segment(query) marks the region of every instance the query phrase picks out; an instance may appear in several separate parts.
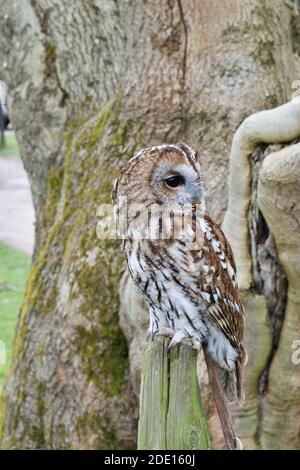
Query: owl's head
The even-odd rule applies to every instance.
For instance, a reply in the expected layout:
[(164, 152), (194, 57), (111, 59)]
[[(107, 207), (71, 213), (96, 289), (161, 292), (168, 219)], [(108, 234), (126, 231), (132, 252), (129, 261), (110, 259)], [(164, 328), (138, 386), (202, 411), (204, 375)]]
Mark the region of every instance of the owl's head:
[(166, 205), (172, 209), (178, 206), (182, 206), (192, 204), (202, 204), (204, 207), (204, 199), (205, 193), (199, 158), (199, 154), (186, 145), (182, 144), (170, 145), (166, 144), (145, 149), (132, 158), (123, 168), (119, 177), (115, 184), (112, 196), (116, 205), (121, 197), (126, 197), (128, 205), (132, 203), (145, 205), (152, 204)]

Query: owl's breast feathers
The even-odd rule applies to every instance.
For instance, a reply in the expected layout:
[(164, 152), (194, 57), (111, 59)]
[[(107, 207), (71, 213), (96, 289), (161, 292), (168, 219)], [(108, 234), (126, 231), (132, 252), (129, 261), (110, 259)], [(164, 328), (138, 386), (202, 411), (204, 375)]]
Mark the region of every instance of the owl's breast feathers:
[(242, 364), (244, 360), (244, 350), (242, 344), (244, 325), (244, 311), (239, 295), (236, 274), (236, 268), (232, 251), (221, 229), (207, 214), (203, 212), (193, 225), (193, 229), (198, 236), (192, 246), (185, 238), (180, 236), (172, 239), (150, 240), (126, 240), (124, 244), (125, 255), (132, 278), (153, 309), (165, 313), (172, 321), (172, 312), (175, 316), (175, 325), (181, 325), (176, 319), (182, 312), (194, 329), (201, 329), (202, 339), (205, 335), (200, 318), (205, 323), (212, 324), (215, 329), (223, 334), (237, 353)]

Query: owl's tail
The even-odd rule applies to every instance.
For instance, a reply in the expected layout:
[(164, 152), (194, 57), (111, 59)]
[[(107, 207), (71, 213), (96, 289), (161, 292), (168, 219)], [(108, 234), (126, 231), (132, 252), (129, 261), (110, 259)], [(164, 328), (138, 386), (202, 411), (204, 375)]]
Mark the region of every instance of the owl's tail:
[(245, 398), (244, 391), (242, 384), (242, 370), (243, 366), (240, 360), (238, 359), (235, 364), (235, 369), (232, 371), (227, 371), (223, 369), (218, 368), (219, 375), (224, 388), (225, 393), (229, 402), (238, 402), (240, 406), (243, 404)]
[[(229, 409), (225, 388), (222, 382), (222, 379), (219, 372), (220, 370), (211, 357), (205, 347), (203, 348), (208, 372), (210, 385), (211, 387), (213, 396), (220, 420), (227, 449), (234, 450), (243, 449), (240, 440), (235, 435), (232, 421)], [(239, 374), (241, 370), (237, 369), (231, 373), (227, 372), (227, 374)], [(242, 393), (240, 385), (237, 386), (236, 393)], [(238, 375), (236, 375), (236, 383), (240, 384), (240, 376), (237, 380)], [(231, 379), (231, 375), (227, 378)], [(232, 384), (231, 380), (228, 381)]]
[(243, 387), (242, 382), (242, 371), (248, 360), (247, 354), (242, 345), (240, 345), (239, 350), (239, 356), (235, 363), (235, 369), (231, 371), (227, 371), (218, 367), (220, 377), (227, 397), (230, 403), (237, 402), (241, 406), (245, 400), (245, 396)]

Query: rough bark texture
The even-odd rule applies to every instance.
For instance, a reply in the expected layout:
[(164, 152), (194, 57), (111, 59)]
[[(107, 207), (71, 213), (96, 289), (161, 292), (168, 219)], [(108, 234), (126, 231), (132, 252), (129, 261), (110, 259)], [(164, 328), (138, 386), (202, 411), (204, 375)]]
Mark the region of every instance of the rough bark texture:
[[(262, 142), (274, 142), (287, 141), (300, 135), (300, 100), (297, 96), (290, 102), (273, 110), (253, 114), (244, 121), (235, 134), (230, 155), (230, 172), (229, 185), (230, 197), (224, 223), (224, 228), (237, 254), (236, 261), (246, 308), (246, 319), (250, 322), (246, 336), (250, 359), (245, 376), (247, 398), (243, 410), (235, 409), (237, 428), (249, 448), (258, 447), (263, 449), (290, 448), (299, 449), (299, 416), (300, 408), (298, 363), (293, 362), (293, 350), (299, 330), (297, 309), (300, 299), (296, 287), (299, 283), (298, 260), (300, 248), (299, 225), (299, 210), (297, 198), (300, 189), (299, 166), (299, 144), (289, 146), (280, 150), (284, 145), (273, 145), (253, 151)], [(255, 348), (255, 334), (264, 347)], [(241, 181), (234, 178), (238, 166)], [(256, 388), (257, 399), (253, 399), (253, 392)], [(260, 329), (251, 330), (257, 324)]]
[(262, 422), (262, 434), (261, 441), (263, 448), (287, 448), (300, 449), (300, 383), (299, 362), (293, 358), (294, 344), (299, 344), (300, 318), (299, 314), (300, 298), (299, 288), (300, 268), (300, 205), (299, 200), (300, 178), (300, 144), (295, 144), (269, 154), (264, 160), (260, 174), (258, 189), (258, 204), (275, 239), (279, 260), (286, 274), (288, 282), (287, 301), (282, 328), (280, 334), (280, 341), (269, 370), (268, 383), (268, 392), (265, 396), (264, 411)]
[[(233, 132), (248, 114), (281, 104), (288, 100), (292, 82), (299, 71), (299, 15), (296, 2), (270, 1), (208, 0), (118, 1), (98, 0), (67, 2), (56, 0), (1, 0), (0, 76), (8, 85), (10, 111), (21, 147), (22, 157), (30, 179), (37, 216), (35, 255), (16, 334), (12, 368), (1, 405), (1, 438), (3, 448), (126, 448), (136, 446), (136, 398), (144, 323), (142, 309), (128, 312), (128, 305), (122, 305), (122, 326), (128, 341), (129, 351), (118, 322), (118, 287), (123, 265), (118, 243), (98, 240), (96, 236), (96, 207), (103, 202), (109, 202), (111, 185), (123, 162), (144, 146), (167, 142), (185, 141), (200, 149), (207, 187), (209, 212), (221, 223), (227, 203), (227, 182), (229, 149)], [(251, 386), (252, 400), (260, 402), (257, 381), (268, 357), (271, 339), (264, 315), (248, 318), (248, 333), (251, 355), (259, 350), (260, 365), (254, 358), (248, 371), (255, 379)], [(280, 439), (271, 432), (264, 440), (263, 447), (289, 447), (288, 434)], [(266, 310), (263, 299), (250, 297), (250, 311)], [(124, 278), (121, 301), (133, 290)], [(274, 416), (278, 397), (270, 395), (269, 407)], [(209, 415), (213, 417), (211, 402), (207, 396), (205, 400)], [(265, 430), (271, 425), (266, 418), (262, 423)], [(274, 362), (270, 374), (270, 382), (276, 371)], [(253, 428), (259, 417), (255, 411)]]
[[(251, 156), (259, 145), (263, 143), (272, 143), (289, 142), (298, 137), (300, 133), (300, 97), (296, 97), (291, 101), (273, 109), (256, 113), (245, 119), (234, 135), (231, 149), (230, 162), (229, 187), (229, 196), (228, 207), (224, 221), (223, 226), (230, 240), (233, 250), (236, 254), (236, 262), (239, 267), (239, 271), (238, 275), (240, 288), (247, 289), (252, 285), (252, 265), (251, 254), (249, 250), (249, 233), (248, 226), (249, 206), (251, 198), (251, 179), (252, 175), (251, 162)], [(236, 175), (239, 175), (239, 182), (237, 185), (237, 180)]]

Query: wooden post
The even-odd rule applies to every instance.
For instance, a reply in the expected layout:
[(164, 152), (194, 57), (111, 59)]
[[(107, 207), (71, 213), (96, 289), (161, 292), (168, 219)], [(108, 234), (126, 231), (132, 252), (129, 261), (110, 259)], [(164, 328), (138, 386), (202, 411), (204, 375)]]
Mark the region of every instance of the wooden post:
[(147, 346), (142, 375), (140, 402), (140, 413), (138, 435), (138, 449), (151, 450), (189, 450), (210, 449), (210, 442), (208, 429), (202, 406), (196, 366), (197, 352), (193, 350), (190, 344), (182, 343), (168, 352), (169, 339), (157, 335), (153, 341), (149, 340)]

